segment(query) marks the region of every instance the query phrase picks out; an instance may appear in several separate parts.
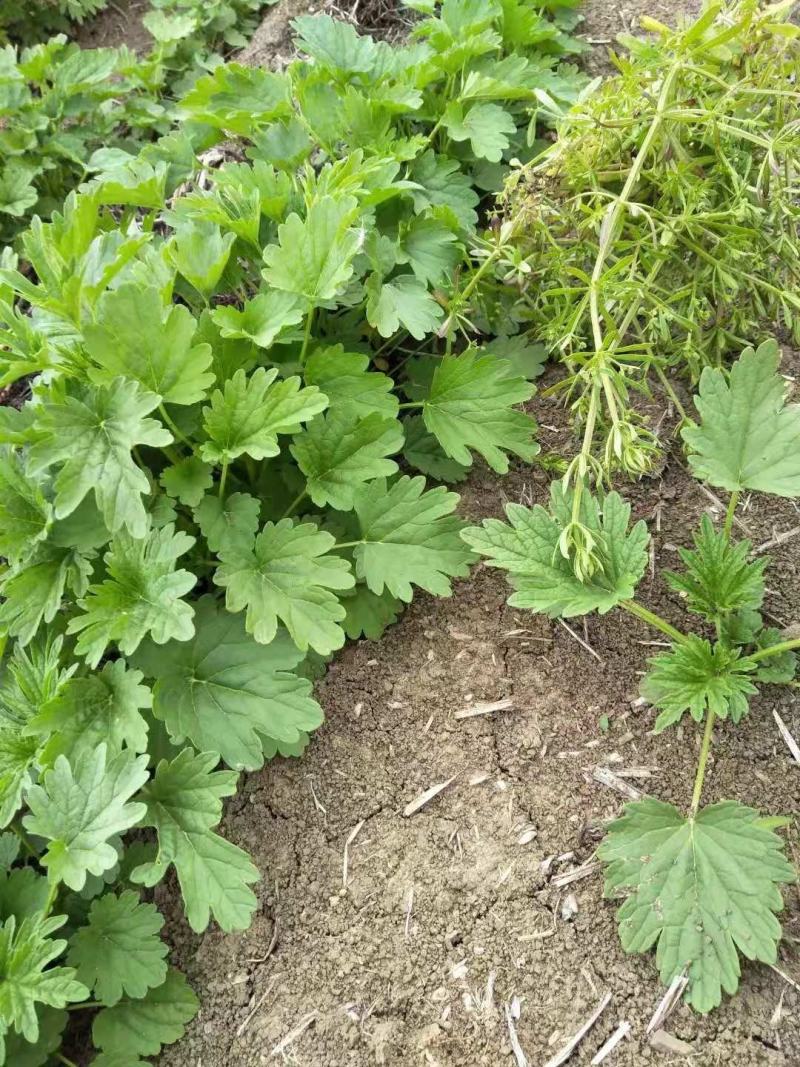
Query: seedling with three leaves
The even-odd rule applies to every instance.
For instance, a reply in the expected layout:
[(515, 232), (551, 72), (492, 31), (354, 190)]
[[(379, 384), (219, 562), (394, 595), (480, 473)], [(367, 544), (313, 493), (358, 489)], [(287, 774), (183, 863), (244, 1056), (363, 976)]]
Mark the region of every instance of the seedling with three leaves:
[(507, 569), (514, 591), (509, 604), (555, 618), (624, 609), (666, 636), (671, 647), (650, 661), (641, 692), (658, 712), (654, 729), (657, 734), (681, 722), (687, 712), (703, 729), (695, 780), (687, 812), (651, 797), (628, 804), (597, 852), (606, 865), (606, 894), (627, 896), (619, 911), (620, 936), (626, 952), (644, 952), (655, 946), (661, 979), (668, 985), (679, 975), (688, 978), (686, 999), (697, 1011), (708, 1012), (739, 987), (740, 956), (774, 965), (782, 929), (776, 916), (783, 906), (779, 886), (796, 878), (776, 830), (784, 820), (764, 817), (735, 799), (702, 806), (704, 784), (716, 722), (739, 724), (762, 685), (792, 681), (800, 638), (786, 639), (762, 621), (766, 559), (752, 556), (750, 542), (733, 538), (736, 507), (743, 492), (800, 497), (800, 406), (787, 404), (775, 341), (745, 351), (729, 371), (705, 368), (695, 402), (700, 422), (683, 428), (690, 466), (696, 476), (731, 496), (721, 529), (704, 516), (692, 547), (680, 550), (682, 569), (665, 577), (699, 623), (686, 633), (635, 599), (635, 590), (647, 567), (649, 535), (643, 520), (630, 525), (630, 506), (614, 491), (601, 498), (584, 492), (578, 513), (593, 566), (578, 575), (563, 533), (574, 520), (572, 489), (554, 483), (549, 507), (508, 504), (507, 523), (492, 518), (461, 536), (492, 565)]

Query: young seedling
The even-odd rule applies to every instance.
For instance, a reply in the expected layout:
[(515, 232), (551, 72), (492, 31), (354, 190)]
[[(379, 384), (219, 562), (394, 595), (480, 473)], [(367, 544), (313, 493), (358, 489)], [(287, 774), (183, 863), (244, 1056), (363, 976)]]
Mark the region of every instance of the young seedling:
[(781, 930), (776, 914), (783, 906), (778, 886), (796, 878), (775, 830), (783, 820), (765, 818), (736, 800), (700, 805), (716, 720), (740, 722), (761, 684), (789, 682), (794, 676), (800, 639), (782, 640), (779, 632), (762, 624), (766, 559), (751, 559), (750, 542), (731, 539), (735, 509), (743, 490), (800, 497), (800, 407), (785, 404), (785, 386), (777, 371), (779, 350), (773, 341), (744, 352), (729, 373), (710, 368), (703, 371), (696, 403), (701, 422), (683, 430), (694, 474), (731, 495), (722, 529), (703, 517), (692, 548), (680, 551), (682, 570), (664, 577), (700, 623), (684, 632), (633, 598), (647, 565), (649, 536), (643, 520), (630, 525), (630, 507), (615, 491), (602, 498), (583, 492), (576, 511), (595, 565), (580, 576), (561, 550), (564, 532), (574, 520), (574, 489), (552, 484), (550, 508), (507, 505), (507, 524), (493, 518), (461, 535), (493, 565), (507, 569), (515, 591), (508, 603), (558, 618), (622, 608), (668, 637), (670, 648), (650, 661), (641, 692), (657, 710), (656, 734), (681, 721), (686, 712), (704, 728), (688, 811), (651, 798), (628, 804), (597, 852), (606, 864), (606, 895), (628, 894), (619, 911), (620, 935), (626, 952), (644, 952), (656, 945), (661, 980), (667, 985), (681, 973), (689, 977), (686, 999), (697, 1011), (708, 1012), (739, 987), (739, 956), (774, 964)]

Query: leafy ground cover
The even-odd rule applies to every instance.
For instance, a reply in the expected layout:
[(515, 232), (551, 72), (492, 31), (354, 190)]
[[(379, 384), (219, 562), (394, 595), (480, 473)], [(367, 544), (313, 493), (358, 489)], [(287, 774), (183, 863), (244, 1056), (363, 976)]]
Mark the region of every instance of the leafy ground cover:
[[(459, 535), (455, 494), (424, 479), (460, 480), (477, 454), (502, 473), (511, 454), (529, 460), (536, 454), (535, 421), (517, 408), (532, 395), (543, 352), (506, 338), (493, 348), (454, 347), (503, 230), (480, 235), (481, 195), (496, 188), (512, 154), (530, 155), (543, 102), (551, 114), (576, 96), (585, 80), (558, 58), (580, 47), (568, 36), (576, 16), (560, 8), (552, 20), (513, 3), (488, 9), (457, 0), (417, 23), (411, 43), (391, 48), (325, 16), (296, 20), (300, 58), (282, 74), (227, 64), (199, 79), (179, 103), (180, 129), (134, 153), (110, 144), (96, 158), (98, 175), (20, 237), (21, 270), (8, 254), (0, 277), (5, 341), (3, 384), (33, 375), (32, 398), (21, 410), (2, 408), (2, 626), (9, 646), (0, 705), (0, 791), (9, 900), (30, 889), (28, 911), (9, 903), (5, 925), (8, 999), (3, 1010), (6, 1062), (43, 1063), (59, 1047), (69, 1005), (89, 1005), (98, 1065), (135, 1063), (179, 1037), (197, 1005), (182, 976), (167, 969), (158, 913), (139, 894), (175, 870), (191, 928), (243, 929), (254, 913), (257, 872), (247, 855), (214, 830), (239, 775), (277, 754), (298, 755), (322, 717), (308, 681), (347, 637), (378, 636), (419, 589), (445, 597), (474, 557)], [(232, 136), (241, 144), (209, 179), (200, 179), (196, 153)]]

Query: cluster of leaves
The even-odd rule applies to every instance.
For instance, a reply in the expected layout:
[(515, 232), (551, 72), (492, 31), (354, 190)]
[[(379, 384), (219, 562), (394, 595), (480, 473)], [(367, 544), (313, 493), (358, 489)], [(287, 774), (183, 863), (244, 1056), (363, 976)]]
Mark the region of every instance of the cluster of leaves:
[(66, 30), (72, 22), (81, 23), (96, 15), (108, 6), (108, 0), (27, 0), (23, 6), (13, 0), (0, 0), (0, 41), (11, 40), (28, 42), (39, 40), (47, 34)]
[(665, 575), (668, 585), (682, 597), (686, 608), (702, 621), (686, 634), (631, 599), (647, 566), (649, 536), (643, 520), (630, 527), (630, 507), (613, 491), (601, 500), (585, 492), (580, 502), (580, 519), (592, 542), (597, 567), (581, 580), (563, 549), (563, 534), (573, 517), (571, 492), (554, 484), (550, 509), (507, 505), (508, 524), (492, 518), (461, 536), (493, 565), (507, 570), (515, 591), (509, 603), (554, 617), (580, 615), (622, 606), (669, 636), (670, 648), (650, 661), (641, 692), (658, 711), (656, 733), (680, 722), (686, 712), (707, 727), (689, 816), (672, 805), (649, 799), (629, 804), (598, 851), (607, 864), (607, 894), (628, 893), (619, 913), (622, 943), (627, 952), (645, 952), (656, 944), (661, 978), (667, 984), (684, 972), (688, 978), (687, 999), (698, 1011), (709, 1011), (737, 988), (740, 974), (739, 955), (774, 964), (781, 930), (775, 914), (783, 907), (778, 885), (796, 879), (775, 830), (781, 824), (733, 801), (698, 807), (714, 720), (740, 721), (760, 683), (788, 683), (795, 677), (797, 640), (782, 641), (779, 631), (764, 625), (761, 614), (767, 558), (752, 557), (750, 541), (734, 542), (729, 534), (739, 493), (753, 491), (800, 498), (800, 406), (786, 404), (777, 343), (770, 341), (744, 351), (729, 373), (712, 367), (702, 371), (696, 405), (701, 422), (683, 428), (693, 474), (733, 496), (724, 529), (718, 531), (705, 516), (691, 548), (680, 550), (682, 571)]
[(601, 477), (617, 469), (636, 475), (651, 466), (658, 446), (630, 403), (630, 390), (646, 389), (651, 371), (661, 377), (672, 368), (697, 380), (704, 365), (718, 365), (781, 323), (795, 340), (800, 339), (800, 305), (795, 285), (800, 253), (800, 215), (794, 178), (800, 159), (795, 131), (800, 114), (798, 29), (791, 21), (792, 2), (763, 6), (755, 0), (744, 0), (733, 8), (718, 2), (707, 6), (700, 18), (675, 30), (643, 18), (649, 38), (621, 37), (629, 54), (613, 57), (620, 73), (585, 96), (558, 122), (558, 140), (528, 167), (518, 170), (508, 192), (508, 217), (516, 222), (515, 251), (525, 257), (526, 273), (515, 278), (522, 289), (516, 315), (566, 363), (564, 383), (577, 417), (591, 426), (586, 463), (596, 462)]
[(147, 55), (138, 55), (126, 47), (83, 49), (62, 35), (24, 49), (8, 43), (0, 52), (0, 243), (7, 245), (35, 214), (45, 219), (62, 204), (67, 193), (122, 153), (126, 156), (138, 153), (142, 143), (167, 132), (174, 118), (174, 102), (197, 78), (220, 63), (218, 52), (243, 44), (261, 0), (153, 0), (153, 7), (142, 19), (154, 42)]
[[(537, 96), (578, 92), (580, 78), (557, 66), (570, 17), (549, 20), (513, 0), (489, 4), (451, 0), (416, 25), (414, 42), (393, 49), (325, 16), (297, 20), (300, 57), (282, 74), (225, 64), (199, 80), (181, 103), (182, 128), (136, 153), (106, 149), (96, 176), (20, 237), (24, 272), (7, 260), (0, 273), (3, 384), (30, 376), (32, 397), (21, 410), (0, 408), (0, 625), (6, 644), (0, 700), (0, 821), (23, 845), (4, 854), (8, 881), (26, 892), (4, 895), (0, 944), (0, 1022), (8, 1064), (25, 1048), (30, 1065), (44, 1064), (59, 1043), (68, 1004), (90, 1001), (98, 1065), (133, 1065), (179, 1035), (196, 1006), (181, 977), (166, 968), (158, 914), (142, 894), (174, 869), (191, 928), (241, 929), (254, 912), (256, 871), (246, 854), (216, 833), (223, 798), (234, 791), (237, 775), (276, 755), (298, 755), (322, 718), (309, 681), (346, 638), (377, 637), (419, 589), (445, 596), (475, 557), (461, 537), (455, 494), (424, 479), (460, 481), (477, 454), (502, 473), (513, 455), (529, 460), (536, 454), (535, 421), (518, 408), (532, 396), (544, 353), (511, 336), (480, 347), (458, 345), (478, 283), (474, 260), (498, 237), (478, 234), (478, 210), (488, 173), (524, 147)], [(194, 152), (224, 140), (228, 148), (215, 150), (216, 170), (197, 162)]]

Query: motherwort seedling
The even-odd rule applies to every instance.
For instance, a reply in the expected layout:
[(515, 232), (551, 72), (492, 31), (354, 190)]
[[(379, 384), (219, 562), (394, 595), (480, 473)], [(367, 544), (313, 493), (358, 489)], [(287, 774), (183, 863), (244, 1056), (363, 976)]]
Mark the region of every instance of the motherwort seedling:
[(737, 724), (748, 711), (750, 698), (766, 683), (787, 683), (794, 677), (800, 638), (782, 640), (779, 631), (764, 626), (761, 614), (767, 559), (752, 559), (750, 542), (732, 539), (735, 511), (742, 491), (758, 491), (786, 497), (800, 497), (800, 405), (786, 405), (777, 344), (771, 341), (744, 352), (729, 373), (708, 367), (702, 374), (696, 405), (701, 420), (683, 430), (693, 474), (731, 495), (724, 524), (719, 530), (704, 516), (691, 548), (681, 550), (681, 572), (665, 574), (669, 586), (683, 596), (687, 610), (700, 621), (685, 633), (635, 599), (635, 588), (647, 568), (649, 535), (643, 521), (630, 525), (630, 506), (614, 491), (602, 498), (584, 492), (579, 503), (579, 519), (594, 566), (579, 575), (560, 549), (564, 532), (573, 521), (574, 490), (558, 482), (551, 487), (551, 507), (507, 505), (507, 523), (492, 518), (462, 533), (464, 539), (493, 565), (508, 570), (515, 591), (508, 603), (553, 617), (568, 617), (621, 608), (647, 623), (669, 639), (669, 649), (650, 660), (641, 693), (657, 709), (656, 734), (680, 722), (687, 711), (704, 728), (688, 811), (649, 797), (628, 805), (598, 850), (606, 865), (606, 893), (628, 895), (619, 912), (621, 940), (627, 952), (644, 952), (656, 945), (661, 979), (668, 984), (679, 974), (688, 977), (687, 1000), (697, 1011), (708, 1012), (737, 989), (740, 973), (739, 956), (774, 964), (781, 930), (776, 914), (783, 906), (778, 886), (796, 878), (776, 830), (783, 820), (766, 818), (734, 799), (702, 806), (703, 785), (717, 720)]

